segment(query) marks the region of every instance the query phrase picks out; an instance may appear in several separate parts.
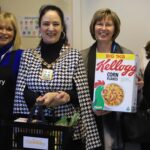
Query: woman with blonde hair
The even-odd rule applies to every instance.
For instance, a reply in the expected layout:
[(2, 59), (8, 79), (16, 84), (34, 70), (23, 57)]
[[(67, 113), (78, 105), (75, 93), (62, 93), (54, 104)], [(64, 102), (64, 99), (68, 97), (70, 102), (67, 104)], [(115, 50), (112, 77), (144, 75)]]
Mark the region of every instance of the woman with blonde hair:
[[(91, 46), (81, 51), (82, 54), (84, 59), (85, 64), (87, 71), (89, 85), (91, 97), (92, 100), (93, 96), (93, 93), (95, 69), (96, 55), (97, 52), (102, 53), (113, 53), (128, 54), (133, 53), (133, 52), (116, 42), (116, 37), (117, 38), (120, 32), (120, 30), (121, 22), (119, 17), (116, 12), (108, 8), (103, 8), (105, 9), (100, 9), (95, 12), (91, 21), (89, 28), (91, 36), (95, 41)], [(115, 112), (108, 112), (103, 110), (99, 110), (99, 111), (94, 110), (94, 111), (96, 115), (95, 116), (99, 132), (99, 134), (103, 140), (104, 149), (107, 150), (124, 150), (124, 144), (121, 137), (120, 117), (121, 113)], [(139, 78), (139, 81), (136, 82), (139, 87), (143, 85), (143, 80)]]
[(7, 123), (13, 119), (13, 115), (12, 115), (14, 96), (16, 81), (19, 65), (20, 60), (22, 52), (21, 48), (20, 50), (21, 44), (21, 38), (19, 32), (16, 18), (12, 13), (8, 12), (0, 12), (0, 98), (0, 147), (5, 147), (5, 149), (11, 149), (11, 130), (7, 124)]

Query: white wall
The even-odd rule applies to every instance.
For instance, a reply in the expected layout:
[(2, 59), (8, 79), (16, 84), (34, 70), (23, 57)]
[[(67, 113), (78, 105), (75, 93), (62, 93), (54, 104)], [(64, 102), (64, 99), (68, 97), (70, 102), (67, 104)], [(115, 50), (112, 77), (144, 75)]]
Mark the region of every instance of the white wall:
[[(66, 16), (70, 15), (72, 19), (72, 0), (0, 0), (0, 5), (2, 9), (3, 10), (11, 12), (15, 14), (17, 16), (15, 17), (28, 16), (38, 16), (38, 12), (40, 7), (45, 4), (51, 4), (59, 6), (64, 12), (64, 13)], [(22, 45), (23, 49), (34, 48), (38, 45), (39, 41), (39, 38), (37, 37), (22, 37)], [(71, 32), (70, 34), (72, 34)], [(72, 30), (72, 27), (71, 28)]]
[[(120, 34), (117, 39), (117, 43), (118, 42), (122, 45), (134, 51), (138, 51), (142, 49), (142, 48), (149, 39), (150, 41), (150, 21), (149, 17), (150, 11), (150, 0), (31, 0), (25, 0), (27, 1), (21, 0), (14, 0), (10, 2), (10, 0), (0, 0), (0, 5), (4, 11), (5, 10), (10, 11), (16, 14), (16, 16), (22, 16), (26, 15), (33, 16), (38, 15), (38, 11), (40, 6), (44, 4), (54, 4), (60, 6), (65, 12), (65, 14), (72, 16), (72, 22), (73, 30), (71, 34), (72, 34), (72, 42), (73, 47), (79, 49), (83, 49), (87, 47), (93, 43), (93, 41), (90, 34), (89, 29), (90, 22), (94, 13), (97, 9), (109, 7), (117, 13), (121, 20), (121, 30)], [(39, 39), (37, 38), (23, 38), (23, 47), (27, 48), (30, 47), (35, 47), (37, 44)]]
[(76, 22), (80, 23), (81, 27), (81, 28), (77, 34), (77, 29), (74, 35), (74, 40), (80, 39), (78, 38), (81, 34), (81, 40), (80, 38), (81, 43), (80, 47), (77, 47), (83, 49), (89, 46), (93, 41), (90, 34), (89, 29), (89, 25), (93, 15), (95, 11), (101, 8), (109, 8), (115, 11), (118, 15), (121, 21), (121, 30), (120, 34), (116, 40), (118, 42), (122, 45), (134, 51), (138, 51), (141, 50), (145, 43), (149, 40), (150, 40), (150, 21), (149, 17), (150, 13), (150, 1), (148, 0), (80, 0), (81, 13), (80, 17)]

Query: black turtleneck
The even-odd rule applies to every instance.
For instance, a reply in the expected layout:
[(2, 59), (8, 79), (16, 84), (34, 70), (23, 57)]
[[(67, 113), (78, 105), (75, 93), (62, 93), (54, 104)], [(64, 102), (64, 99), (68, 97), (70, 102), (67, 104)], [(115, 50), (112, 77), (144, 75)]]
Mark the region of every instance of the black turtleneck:
[(50, 64), (51, 63), (56, 60), (59, 56), (60, 51), (63, 45), (63, 41), (61, 40), (56, 43), (52, 44), (47, 44), (42, 41), (41, 42), (40, 44), (41, 48), (41, 56), (46, 62)]

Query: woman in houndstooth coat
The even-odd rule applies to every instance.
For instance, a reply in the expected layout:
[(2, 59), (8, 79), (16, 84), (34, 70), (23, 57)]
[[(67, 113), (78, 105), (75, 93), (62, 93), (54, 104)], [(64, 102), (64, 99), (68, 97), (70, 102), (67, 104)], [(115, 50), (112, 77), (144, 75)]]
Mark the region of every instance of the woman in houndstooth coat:
[[(20, 115), (29, 114), (30, 108), (35, 101), (39, 102), (43, 105), (47, 106), (45, 110), (44, 109), (45, 116), (52, 116), (51, 108), (50, 110), (49, 107), (53, 107), (54, 111), (56, 117), (60, 117), (65, 115), (69, 117), (75, 113), (79, 111), (80, 117), (79, 123), (75, 128), (72, 144), (72, 149), (79, 150), (84, 149), (89, 150), (93, 150), (100, 147), (101, 145), (100, 139), (98, 133), (97, 127), (95, 122), (92, 110), (91, 103), (88, 86), (86, 72), (84, 68), (83, 61), (79, 51), (66, 46), (67, 40), (66, 34), (66, 30), (63, 13), (60, 8), (50, 5), (40, 8), (39, 25), (40, 32), (42, 38), (39, 45), (36, 49), (32, 50), (26, 50), (23, 54), (21, 60), (17, 81), (13, 113)], [(30, 92), (25, 92), (27, 88)]]

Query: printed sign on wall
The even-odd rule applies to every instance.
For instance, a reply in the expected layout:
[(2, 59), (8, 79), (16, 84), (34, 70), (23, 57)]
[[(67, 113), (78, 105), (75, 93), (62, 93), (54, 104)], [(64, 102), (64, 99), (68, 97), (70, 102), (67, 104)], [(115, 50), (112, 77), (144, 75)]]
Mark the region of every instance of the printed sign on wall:
[(19, 17), (19, 24), (20, 28), (21, 36), (28, 37), (35, 37), (39, 36), (38, 21), (38, 17), (32, 17), (26, 16), (24, 17)]

